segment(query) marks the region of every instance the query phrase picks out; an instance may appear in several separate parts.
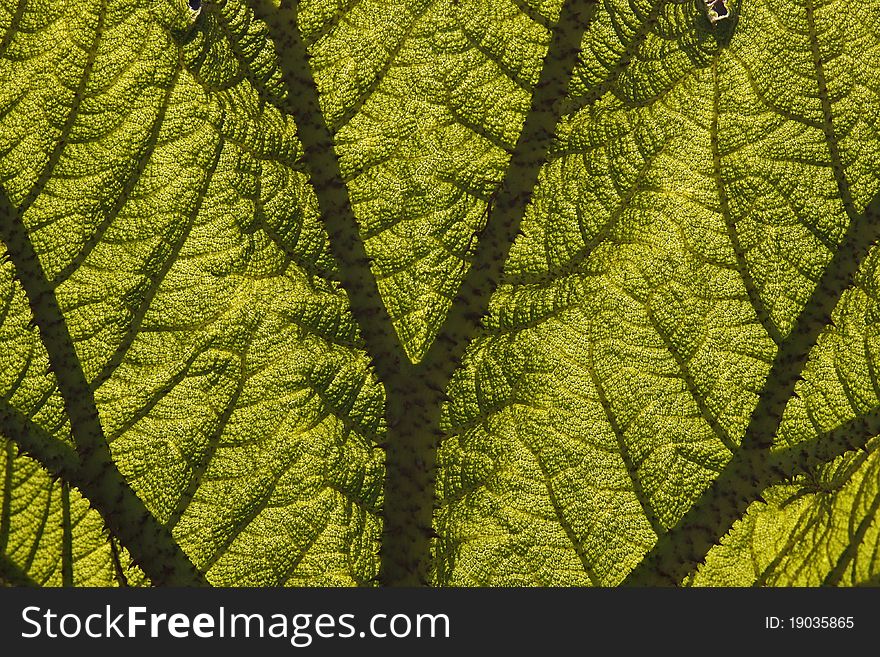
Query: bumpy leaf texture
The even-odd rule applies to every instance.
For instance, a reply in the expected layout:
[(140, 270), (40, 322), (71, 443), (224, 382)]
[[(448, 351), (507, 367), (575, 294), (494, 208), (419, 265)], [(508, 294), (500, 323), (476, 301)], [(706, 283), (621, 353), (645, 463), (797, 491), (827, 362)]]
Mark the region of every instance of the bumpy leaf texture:
[[(113, 461), (147, 508), (212, 584), (350, 584), (368, 581), (377, 574), (383, 465), (374, 443), (383, 432), (383, 391), (369, 371), (344, 295), (336, 282), (293, 123), (273, 105), (283, 94), (266, 34), (240, 3), (229, 2), (210, 13), (191, 10), (186, 2), (115, 1), (48, 2), (3, 2), (0, 17), (0, 177), (17, 215), (5, 225), (23, 224), (37, 261), (10, 242), (2, 269), (2, 401), (6, 418), (16, 412), (48, 441), (77, 442), (65, 417), (93, 398)], [(2, 545), (10, 571), (34, 582), (108, 584), (135, 580), (95, 511), (10, 447), (4, 457)], [(52, 312), (25, 298), (24, 273), (52, 289), (68, 331), (68, 346), (46, 338)], [(54, 378), (60, 367), (81, 368), (83, 388), (66, 397)], [(77, 362), (61, 362), (60, 354), (72, 346)]]
[[(407, 359), (416, 364), (428, 353), (455, 302), (488, 222), (530, 111), (563, 12), (564, 0), (305, 0), (297, 3), (295, 33), (310, 58), (296, 63), (254, 18), (247, 0), (0, 0), (0, 351), (0, 472), (0, 581), (15, 584), (138, 585), (200, 581), (224, 585), (372, 584), (380, 575), (386, 411), (385, 393), (343, 290), (322, 219), (314, 163), (298, 138), (285, 79), (310, 77), (339, 162), (335, 190), (345, 190), (382, 300)], [(731, 1), (731, 18), (712, 24), (702, 0), (600, 0), (587, 27), (555, 134), (498, 287), (446, 393), (437, 461), (431, 576), (433, 585), (761, 585), (880, 584), (880, 456), (879, 254), (880, 229), (880, 5), (849, 0)]]
[(408, 358), (419, 362), (433, 342), (469, 268), (468, 259), (478, 245), (477, 236), (487, 222), (487, 208), (503, 175), (523, 125), (550, 39), (550, 29), (560, 12), (561, 0), (519, 2), (511, 0), (421, 0), (389, 3), (384, 0), (316, 0), (300, 3), (300, 29), (309, 52), (326, 122), (335, 135), (341, 171), (348, 184), (351, 201), (381, 295)]
[[(506, 280), (492, 300), (486, 335), (471, 345), (463, 368), (454, 378), (443, 420), (447, 437), (440, 449), (435, 580), (443, 584), (596, 584), (661, 581), (631, 577), (640, 562), (661, 564), (654, 572), (678, 579), (665, 564), (687, 560), (685, 542), (674, 538), (700, 499), (718, 502), (707, 516), (716, 519), (729, 499), (749, 495), (749, 477), (722, 476), (728, 466), (774, 442), (773, 453), (804, 443), (852, 439), (857, 432), (850, 421), (877, 410), (877, 257), (873, 252), (837, 304), (848, 254), (867, 251), (878, 214), (864, 210), (880, 187), (880, 80), (872, 63), (880, 51), (880, 21), (848, 1), (780, 3), (757, 0), (733, 4), (734, 21), (711, 26), (699, 3), (607, 1), (585, 38), (581, 64), (570, 85), (567, 113), (506, 267)], [(865, 452), (816, 467), (792, 469), (753, 504), (692, 578), (698, 584), (875, 583), (880, 566), (877, 550), (878, 460), (870, 442)], [(790, 360), (810, 358), (790, 397), (782, 384)], [(769, 410), (779, 416), (785, 409), (780, 430), (762, 428)], [(805, 335), (820, 333), (813, 350)]]

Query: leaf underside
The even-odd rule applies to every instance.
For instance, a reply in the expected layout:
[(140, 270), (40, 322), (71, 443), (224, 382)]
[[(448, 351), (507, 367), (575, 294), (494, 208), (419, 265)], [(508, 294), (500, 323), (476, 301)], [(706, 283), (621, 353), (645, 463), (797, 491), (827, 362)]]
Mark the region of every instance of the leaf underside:
[[(272, 105), (273, 57), (264, 36), (242, 8), (229, 3), (225, 24), (215, 15), (190, 13), (185, 3), (126, 2), (26, 3), (5, 10), (2, 22), (12, 34), (4, 43), (0, 175), (11, 201), (19, 207), (46, 280), (52, 284), (116, 465), (144, 503), (211, 583), (228, 585), (357, 584), (376, 575), (383, 468), (375, 442), (383, 432), (383, 393), (369, 369), (343, 293), (335, 282), (313, 195), (302, 166), (295, 126)], [(6, 254), (2, 398), (60, 440), (68, 440), (61, 400), (40, 337), (41, 317), (29, 317), (22, 290), (15, 280), (16, 253)], [(55, 533), (37, 532), (33, 540), (52, 548)]]
[[(733, 35), (710, 24), (692, 3), (641, 3), (609, 2), (585, 37), (581, 64), (570, 87), (569, 107), (506, 267), (506, 280), (492, 298), (485, 336), (475, 340), (451, 386), (439, 455), (434, 578), (439, 585), (613, 585), (621, 582), (683, 518), (742, 447), (758, 399), (771, 396), (775, 356), (797, 342), (793, 330), (852, 222), (866, 222), (865, 208), (880, 186), (878, 127), (880, 82), (871, 63), (880, 46), (878, 23), (844, 1), (815, 6), (743, 1)], [(876, 456), (864, 455), (792, 475), (788, 483), (772, 487), (710, 554), (694, 582), (708, 584), (864, 583), (880, 570), (876, 548)], [(874, 373), (877, 260), (873, 252), (836, 306), (785, 408), (774, 444), (788, 447), (817, 437), (880, 406)], [(739, 481), (723, 494), (745, 497), (750, 482)], [(684, 557), (673, 541), (668, 559)], [(790, 496), (798, 496), (797, 505), (779, 507)]]
[[(258, 0), (206, 0), (194, 11), (182, 0), (0, 0), (0, 436), (0, 582), (17, 585), (132, 586), (203, 580), (214, 585), (370, 585), (379, 581), (387, 476), (384, 454), (399, 382), (381, 379), (384, 371), (406, 372), (440, 347), (465, 280), (479, 283), (478, 256), (498, 198), (517, 184), (506, 175), (538, 113), (561, 114), (551, 149), (532, 165), (538, 177), (498, 284), (451, 380), (440, 381), (439, 439), (418, 463), (435, 464), (432, 531), (426, 573), (431, 585), (880, 585), (880, 441), (880, 305), (880, 75), (880, 6), (847, 0), (731, 3), (732, 18), (712, 25), (700, 0), (602, 0), (574, 27), (563, 0), (305, 0), (296, 4), (295, 34), (308, 58), (253, 17), (274, 7)], [(326, 186), (345, 192), (386, 316), (362, 314), (327, 232)], [(285, 82), (294, 74), (313, 84), (338, 168), (327, 182), (297, 125), (304, 115)], [(579, 59), (558, 107), (534, 107), (561, 32), (583, 30)], [(389, 370), (368, 336), (388, 319), (405, 361)], [(128, 486), (117, 508), (106, 500), (100, 480)], [(156, 542), (133, 540), (132, 513), (140, 513)]]

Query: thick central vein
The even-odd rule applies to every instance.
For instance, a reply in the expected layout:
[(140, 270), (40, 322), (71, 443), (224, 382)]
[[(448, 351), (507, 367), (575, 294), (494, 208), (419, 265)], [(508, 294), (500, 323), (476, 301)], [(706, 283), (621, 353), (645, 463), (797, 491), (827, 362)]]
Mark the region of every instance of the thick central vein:
[(385, 533), (382, 548), (382, 582), (387, 585), (424, 585), (429, 579), (435, 455), (441, 436), (439, 422), (446, 387), (465, 350), (478, 331), (491, 294), (498, 285), (506, 258), (553, 142), (569, 80), (576, 63), (583, 34), (597, 9), (592, 0), (569, 0), (562, 8), (533, 98), (529, 112), (467, 276), (440, 333), (423, 361), (412, 365), (402, 351), (387, 311), (381, 300), (335, 154), (332, 133), (322, 119), (315, 82), (311, 74), (308, 55), (297, 26), (297, 2), (282, 2), (280, 9), (266, 2), (257, 3), (256, 14), (269, 25), (270, 33), (279, 52), (284, 80), (288, 87), (287, 110), (297, 121), (312, 179), (341, 279), (376, 371), (386, 390), (388, 427), (384, 521)]

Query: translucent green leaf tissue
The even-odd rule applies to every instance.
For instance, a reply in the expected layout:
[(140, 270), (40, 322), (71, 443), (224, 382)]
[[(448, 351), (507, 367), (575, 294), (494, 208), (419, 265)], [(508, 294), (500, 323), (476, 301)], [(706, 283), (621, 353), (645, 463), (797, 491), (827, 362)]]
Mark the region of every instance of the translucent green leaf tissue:
[(880, 251), (880, 5), (849, 0), (734, 0), (724, 18), (701, 0), (65, 0), (0, 0), (0, 583), (44, 586), (612, 586), (880, 585)]

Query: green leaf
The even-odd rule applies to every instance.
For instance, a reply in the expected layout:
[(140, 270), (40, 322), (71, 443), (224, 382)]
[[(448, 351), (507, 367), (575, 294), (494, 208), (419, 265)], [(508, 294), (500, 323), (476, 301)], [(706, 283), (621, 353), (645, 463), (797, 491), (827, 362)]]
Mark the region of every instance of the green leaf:
[(3, 514), (0, 526), (0, 583), (30, 586), (136, 586), (149, 584), (142, 572), (131, 563), (130, 557), (115, 539), (107, 536), (100, 516), (77, 491), (60, 482), (53, 482), (39, 464), (25, 456), (17, 456), (13, 443), (7, 440), (0, 461), (4, 475), (3, 490)]
[(706, 563), (695, 574), (691, 584), (698, 586), (792, 586), (877, 585), (880, 574), (880, 561), (877, 554), (878, 534), (876, 519), (880, 498), (877, 483), (879, 477), (876, 450), (869, 456), (844, 460), (834, 468), (794, 485), (774, 487), (765, 493), (766, 503), (755, 502), (745, 518), (737, 523), (723, 542), (709, 553)]
[[(0, 177), (17, 212), (5, 209), (2, 237), (6, 245), (3, 388), (6, 420), (18, 412), (50, 449), (54, 440), (76, 446), (79, 462), (70, 468), (110, 526), (122, 510), (100, 505), (96, 476), (115, 464), (159, 528), (169, 531), (196, 568), (213, 584), (348, 584), (366, 582), (376, 575), (383, 469), (375, 441), (383, 434), (383, 391), (369, 371), (343, 292), (336, 282), (293, 123), (272, 104), (284, 93), (266, 36), (240, 2), (193, 13), (184, 2), (74, 2), (49, 5), (24, 1), (3, 3), (0, 75)], [(60, 582), (54, 568), (58, 537), (32, 529), (36, 554), (13, 532), (6, 558), (36, 581)], [(77, 555), (111, 546), (95, 529), (79, 532), (82, 502), (70, 503), (75, 582), (111, 581), (107, 566), (81, 566)], [(40, 476), (25, 480), (19, 471), (34, 464), (7, 461), (12, 472), (3, 499), (16, 507), (34, 494)], [(140, 563), (152, 580), (164, 577), (162, 563)], [(58, 516), (57, 485), (50, 506), (47, 513)], [(98, 434), (86, 443), (81, 427)], [(89, 423), (91, 404), (101, 422)], [(107, 444), (113, 460), (100, 461)], [(6, 438), (22, 439), (6, 425)]]
[(487, 220), (488, 206), (501, 180), (519, 136), (550, 39), (549, 27), (556, 22), (562, 1), (430, 0), (391, 4), (377, 0), (320, 0), (303, 3), (299, 13), (301, 34), (310, 54), (324, 117), (334, 136), (341, 168), (380, 293), (408, 358), (419, 363), (434, 341), (461, 286)]
[[(880, 187), (877, 139), (880, 81), (870, 62), (880, 49), (876, 20), (849, 2), (783, 4), (757, 1), (734, 5), (735, 22), (712, 27), (698, 4), (645, 2), (633, 7), (610, 0), (585, 37), (582, 62), (570, 88), (570, 113), (564, 120), (506, 267), (506, 280), (493, 297), (485, 336), (474, 342), (451, 386), (439, 456), (435, 581), (442, 585), (675, 583), (682, 580), (780, 470), (798, 465), (794, 458), (775, 459), (768, 453), (784, 409), (787, 417), (777, 440), (784, 440), (798, 404), (817, 405), (825, 392), (795, 382), (818, 333), (824, 346), (836, 328), (823, 325), (877, 234), (878, 211), (865, 207)], [(867, 461), (849, 487), (779, 511), (780, 488), (770, 488), (767, 511), (757, 503), (721, 548), (714, 549), (697, 582), (742, 584), (743, 551), (749, 544), (762, 568), (778, 557), (793, 561), (780, 567), (780, 583), (798, 582), (798, 563), (836, 582), (833, 564), (812, 557), (833, 540), (836, 553), (870, 552), (873, 534), (854, 530), (876, 522), (876, 495)], [(836, 412), (799, 424), (801, 441), (829, 441), (825, 432), (880, 406), (863, 361), (855, 389), (841, 363), (827, 364), (824, 378), (840, 377)], [(788, 528), (815, 512), (802, 557), (787, 552)], [(860, 577), (872, 576), (871, 556), (850, 557)], [(844, 443), (868, 440), (850, 425)], [(852, 361), (866, 351), (837, 352)], [(834, 510), (819, 516), (821, 498)], [(793, 480), (821, 475), (789, 473)]]
[(880, 251), (880, 29), (876, 0), (739, 0), (720, 21), (701, 0), (407, 0), (204, 0), (196, 10), (183, 0), (0, 0), (0, 583), (16, 585), (876, 585), (880, 580), (878, 507)]
[[(850, 452), (831, 462), (804, 468), (789, 481), (770, 487), (722, 541), (710, 553), (691, 581), (695, 585), (749, 586), (754, 585), (799, 586), (876, 584), (880, 575), (880, 559), (877, 554), (878, 536), (877, 511), (880, 504), (877, 439), (873, 437), (862, 450)], [(860, 419), (875, 423), (880, 405), (880, 385), (875, 371), (879, 346), (877, 327), (878, 252), (874, 250), (854, 288), (844, 295), (830, 325), (815, 347), (793, 399), (787, 407), (775, 448), (777, 455), (807, 443), (818, 434), (826, 444), (854, 432), (854, 424)], [(880, 433), (880, 426), (869, 426), (868, 436)]]

